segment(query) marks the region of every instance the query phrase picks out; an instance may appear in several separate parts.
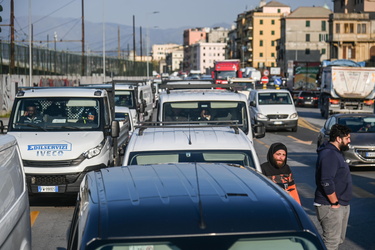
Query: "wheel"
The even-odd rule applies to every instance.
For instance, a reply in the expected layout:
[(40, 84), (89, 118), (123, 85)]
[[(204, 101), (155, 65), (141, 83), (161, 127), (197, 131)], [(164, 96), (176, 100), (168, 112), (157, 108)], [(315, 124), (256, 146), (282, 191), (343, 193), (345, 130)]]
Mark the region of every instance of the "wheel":
[(298, 126), (296, 126), (292, 128), (291, 131), (293, 132), (297, 132)]

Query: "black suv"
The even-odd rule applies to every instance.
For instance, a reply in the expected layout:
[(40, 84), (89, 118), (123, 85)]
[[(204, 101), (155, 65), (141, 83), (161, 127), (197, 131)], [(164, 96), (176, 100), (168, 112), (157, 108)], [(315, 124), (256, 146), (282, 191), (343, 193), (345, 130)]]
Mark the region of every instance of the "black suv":
[(241, 165), (218, 163), (177, 163), (179, 164), (135, 165), (124, 167), (114, 167), (88, 173), (82, 183), (70, 230), (67, 249), (210, 249), (325, 249), (324, 244), (315, 227), (301, 206), (297, 203), (285, 192), (257, 171), (245, 169)]

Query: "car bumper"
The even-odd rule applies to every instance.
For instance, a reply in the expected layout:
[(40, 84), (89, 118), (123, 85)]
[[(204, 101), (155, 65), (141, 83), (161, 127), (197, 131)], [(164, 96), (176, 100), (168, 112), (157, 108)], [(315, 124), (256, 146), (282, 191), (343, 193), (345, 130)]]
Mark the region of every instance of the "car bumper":
[(357, 147), (347, 150), (349, 151), (344, 152), (345, 158), (349, 165), (349, 166), (354, 167), (375, 167), (375, 148), (355, 148)]
[(284, 129), (295, 128), (298, 124), (298, 120), (266, 120), (268, 121), (257, 120), (262, 123), (263, 123), (266, 129)]

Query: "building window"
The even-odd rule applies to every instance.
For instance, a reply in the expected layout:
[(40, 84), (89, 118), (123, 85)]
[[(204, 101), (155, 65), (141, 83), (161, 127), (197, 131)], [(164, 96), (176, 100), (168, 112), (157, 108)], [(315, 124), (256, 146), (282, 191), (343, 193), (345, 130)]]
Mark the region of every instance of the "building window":
[(259, 21), (260, 26), (261, 25), (263, 25), (263, 20), (261, 18)]
[(366, 34), (366, 24), (357, 24), (357, 33), (360, 34)]
[(275, 35), (275, 31), (273, 29), (271, 32), (271, 35)]
[(310, 42), (310, 34), (306, 34), (305, 36), (305, 40), (306, 42)]
[(337, 27), (335, 29), (337, 34), (340, 33), (340, 24), (338, 23), (337, 22), (335, 26)]
[(259, 42), (259, 46), (261, 46), (262, 48), (263, 44), (263, 40), (260, 40)]
[(261, 29), (260, 31), (260, 35), (263, 35), (263, 31)]
[(263, 53), (259, 53), (259, 57), (263, 57)]
[(308, 20), (306, 20), (306, 24), (305, 25), (306, 27), (310, 27), (310, 21)]
[(275, 57), (275, 53), (271, 53), (271, 57), (274, 58)]
[(277, 13), (281, 13), (281, 9), (277, 9)]
[(308, 55), (310, 54), (310, 49), (305, 49), (305, 54)]
[(321, 31), (326, 31), (326, 21), (321, 21)]
[(275, 45), (275, 41), (271, 41), (271, 46), (274, 47)]
[(326, 49), (324, 47), (321, 51), (322, 56), (323, 55), (326, 54)]
[(354, 33), (354, 24), (352, 23), (345, 23), (344, 26), (344, 33)]
[(274, 25), (275, 24), (275, 20), (271, 20), (271, 24)]

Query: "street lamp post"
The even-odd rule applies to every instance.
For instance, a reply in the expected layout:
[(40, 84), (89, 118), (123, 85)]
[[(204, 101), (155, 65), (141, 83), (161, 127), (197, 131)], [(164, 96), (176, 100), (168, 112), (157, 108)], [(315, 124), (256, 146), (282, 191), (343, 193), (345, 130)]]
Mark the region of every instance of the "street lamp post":
[[(147, 71), (147, 79), (149, 79), (149, 46), (150, 40), (149, 42), (150, 38), (149, 32), (150, 26), (149, 28), (150, 24), (149, 26), (148, 14), (147, 17), (147, 31), (146, 48), (146, 55)], [(158, 11), (154, 11), (150, 13), (149, 14), (149, 15), (154, 14), (156, 14), (160, 12)]]

